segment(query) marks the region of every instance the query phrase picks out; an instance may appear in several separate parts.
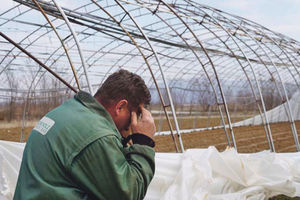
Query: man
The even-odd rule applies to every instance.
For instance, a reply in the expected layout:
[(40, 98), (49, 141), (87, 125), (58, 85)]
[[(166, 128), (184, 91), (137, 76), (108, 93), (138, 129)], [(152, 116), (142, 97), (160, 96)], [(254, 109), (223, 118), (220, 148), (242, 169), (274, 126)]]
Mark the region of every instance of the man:
[[(40, 120), (31, 133), (26, 145), (14, 197), (15, 200), (25, 200), (29, 199), (52, 200), (103, 199), (107, 200), (136, 199), (143, 199), (149, 184), (154, 174), (154, 143), (152, 139), (155, 131), (154, 121), (150, 113), (143, 107), (150, 103), (151, 96), (143, 80), (137, 75), (125, 70), (121, 70), (110, 75), (93, 97), (87, 93), (81, 91), (74, 97), (50, 112)], [(129, 138), (133, 141), (131, 146), (127, 145), (128, 138), (124, 140), (130, 127), (133, 133)]]

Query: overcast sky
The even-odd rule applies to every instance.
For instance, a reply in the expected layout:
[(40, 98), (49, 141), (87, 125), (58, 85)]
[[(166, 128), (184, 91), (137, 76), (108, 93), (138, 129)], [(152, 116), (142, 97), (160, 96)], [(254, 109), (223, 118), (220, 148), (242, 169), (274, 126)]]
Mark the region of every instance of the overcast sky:
[[(300, 0), (193, 0), (195, 1), (233, 14), (238, 15), (256, 22), (270, 29), (281, 33), (300, 41)], [(2, 0), (1, 4), (0, 11), (6, 10), (13, 5), (17, 5), (11, 0)], [(63, 7), (67, 1), (68, 2), (71, 0), (59, 0), (60, 3)]]
[(196, 0), (197, 2), (213, 7), (220, 9), (220, 10), (246, 18), (258, 23), (274, 31), (281, 33), (299, 41), (300, 41), (300, 0)]

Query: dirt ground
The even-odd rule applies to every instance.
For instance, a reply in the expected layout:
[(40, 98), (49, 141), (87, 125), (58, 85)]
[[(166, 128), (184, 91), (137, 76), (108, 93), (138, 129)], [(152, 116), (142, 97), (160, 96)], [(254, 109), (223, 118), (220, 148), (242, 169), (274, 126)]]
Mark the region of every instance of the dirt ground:
[[(0, 140), (1, 140), (13, 141), (20, 142), (21, 130), (21, 128), (19, 127), (14, 127), (10, 128), (1, 128), (0, 131)], [(25, 141), (26, 141), (33, 127), (27, 127), (24, 129), (25, 137)]]
[[(246, 127), (234, 127), (233, 130), (236, 141), (238, 152), (243, 153), (248, 153), (257, 152), (269, 149), (268, 143), (263, 126), (248, 126)], [(182, 134), (182, 139), (185, 149), (192, 148), (206, 148), (213, 145), (220, 151), (226, 150), (227, 145), (227, 141), (226, 136), (223, 129), (216, 129), (214, 130), (210, 130), (186, 134)], [(291, 131), (290, 123), (281, 123), (271, 124), (271, 129), (275, 148), (277, 152), (295, 152), (296, 148), (294, 144), (293, 135)], [(156, 152), (175, 152), (176, 150), (171, 135), (164, 136), (155, 136), (156, 146)], [(300, 121), (296, 121), (296, 126), (299, 134), (300, 132)], [(178, 144), (177, 136), (174, 137)], [(229, 129), (227, 131), (230, 136)]]
[[(260, 151), (269, 149), (268, 144), (263, 126), (248, 126), (246, 127), (234, 127), (233, 130), (236, 141), (238, 152), (243, 153), (259, 152)], [(226, 150), (227, 144), (226, 136), (223, 129), (217, 129), (213, 130), (209, 130), (198, 132), (191, 133), (187, 134), (182, 134), (182, 139), (185, 149), (192, 148), (206, 148), (213, 145), (220, 151)], [(286, 123), (281, 123), (271, 124), (271, 129), (276, 152), (295, 152), (296, 148), (294, 144), (293, 135), (291, 131), (291, 127), (289, 123), (285, 122)], [(172, 138), (170, 134), (165, 136), (155, 136), (156, 146), (155, 148), (156, 152), (176, 152), (175, 146)], [(20, 127), (0, 127), (0, 139), (4, 140), (20, 142), (20, 136), (22, 131)], [(24, 129), (25, 137), (25, 141), (26, 141), (33, 127), (34, 126), (29, 126)], [(300, 133), (300, 121), (296, 121), (296, 125), (299, 135)], [(177, 136), (175, 136), (175, 139), (178, 144)], [(229, 136), (231, 131), (227, 130)]]

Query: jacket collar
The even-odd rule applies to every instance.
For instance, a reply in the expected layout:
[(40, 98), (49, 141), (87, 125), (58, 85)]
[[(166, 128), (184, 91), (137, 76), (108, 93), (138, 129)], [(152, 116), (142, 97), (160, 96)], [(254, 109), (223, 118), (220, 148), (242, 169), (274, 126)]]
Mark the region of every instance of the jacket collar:
[(112, 124), (113, 124), (114, 129), (118, 132), (118, 131), (114, 122), (111, 116), (101, 104), (92, 96), (88, 93), (84, 91), (79, 91), (74, 97), (75, 99), (79, 101), (88, 108), (94, 112), (104, 117)]

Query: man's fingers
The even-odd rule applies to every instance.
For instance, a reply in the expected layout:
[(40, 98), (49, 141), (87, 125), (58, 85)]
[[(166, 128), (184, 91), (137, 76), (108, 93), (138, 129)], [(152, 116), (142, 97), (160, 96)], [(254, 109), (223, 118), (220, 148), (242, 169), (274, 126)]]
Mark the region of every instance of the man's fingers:
[(137, 124), (137, 116), (136, 112), (132, 111), (134, 112), (131, 112), (131, 124), (135, 124), (133, 125)]
[(150, 112), (141, 105), (139, 108), (141, 112), (142, 117), (139, 119), (137, 118), (137, 114), (136, 112), (132, 112), (131, 117), (131, 129), (133, 133), (140, 133), (148, 136), (152, 138), (155, 132), (155, 127), (154, 120)]
[(146, 108), (142, 107), (140, 107), (141, 109), (142, 118), (146, 117), (150, 117), (151, 115), (151, 114)]

